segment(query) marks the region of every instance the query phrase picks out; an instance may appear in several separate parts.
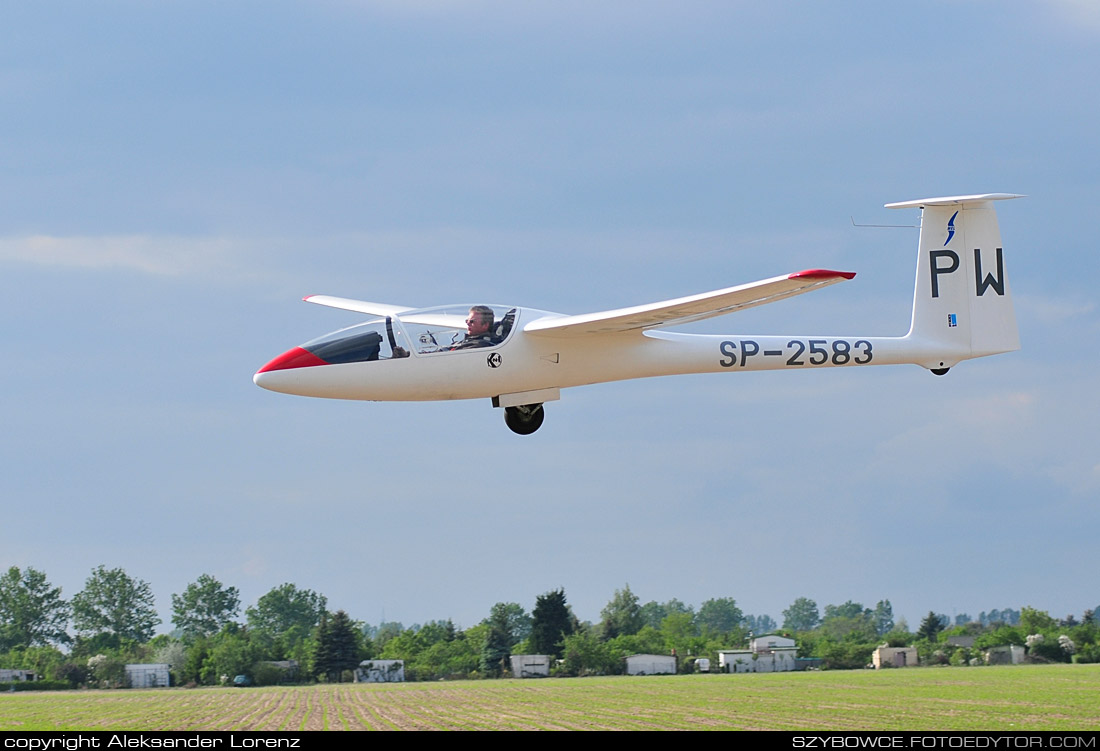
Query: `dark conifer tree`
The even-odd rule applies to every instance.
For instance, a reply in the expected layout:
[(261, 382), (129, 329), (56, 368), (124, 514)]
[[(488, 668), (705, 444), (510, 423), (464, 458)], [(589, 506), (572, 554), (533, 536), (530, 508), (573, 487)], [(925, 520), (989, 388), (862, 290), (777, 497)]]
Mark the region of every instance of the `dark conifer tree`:
[(530, 639), (531, 649), (538, 654), (548, 654), (560, 659), (563, 655), (563, 639), (574, 632), (572, 615), (569, 611), (563, 588), (538, 597), (532, 615), (533, 620)]
[(318, 628), (317, 645), (314, 657), (314, 672), (318, 677), (326, 675), (328, 682), (339, 682), (343, 671), (355, 669), (359, 664), (359, 644), (358, 631), (345, 611), (340, 610), (329, 618), (325, 613)]

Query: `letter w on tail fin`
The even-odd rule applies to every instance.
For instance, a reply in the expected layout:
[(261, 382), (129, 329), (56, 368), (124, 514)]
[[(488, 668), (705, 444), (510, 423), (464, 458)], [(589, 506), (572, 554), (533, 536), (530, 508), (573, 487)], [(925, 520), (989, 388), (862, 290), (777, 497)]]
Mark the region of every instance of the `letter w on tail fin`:
[(927, 352), (927, 357), (919, 363), (928, 368), (948, 368), (961, 360), (1020, 349), (1019, 336), (1008, 283), (994, 201), (1021, 197), (1013, 194), (982, 194), (927, 199), (887, 204), (886, 208), (922, 208), (922, 214), (912, 320), (908, 338), (919, 350)]

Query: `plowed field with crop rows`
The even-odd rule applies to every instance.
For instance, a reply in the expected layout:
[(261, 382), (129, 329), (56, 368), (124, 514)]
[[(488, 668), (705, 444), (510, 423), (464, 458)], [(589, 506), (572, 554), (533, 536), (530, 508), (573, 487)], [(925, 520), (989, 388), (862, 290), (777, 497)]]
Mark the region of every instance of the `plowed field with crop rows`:
[(391, 684), (349, 684), (237, 689), (226, 688), (0, 693), (0, 730), (406, 730), (760, 729), (809, 730), (1095, 730), (1100, 728), (1100, 664), (969, 668), (922, 668), (881, 671), (848, 671), (769, 674), (624, 677)]

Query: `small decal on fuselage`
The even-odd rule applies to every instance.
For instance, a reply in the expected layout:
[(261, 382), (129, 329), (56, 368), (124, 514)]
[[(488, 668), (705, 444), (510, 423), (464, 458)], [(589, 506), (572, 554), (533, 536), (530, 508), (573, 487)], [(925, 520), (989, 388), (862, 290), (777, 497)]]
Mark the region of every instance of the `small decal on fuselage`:
[(501, 355), (497, 352), (493, 352), (487, 356), (487, 363), (490, 368), (497, 368), (501, 365), (502, 359)]

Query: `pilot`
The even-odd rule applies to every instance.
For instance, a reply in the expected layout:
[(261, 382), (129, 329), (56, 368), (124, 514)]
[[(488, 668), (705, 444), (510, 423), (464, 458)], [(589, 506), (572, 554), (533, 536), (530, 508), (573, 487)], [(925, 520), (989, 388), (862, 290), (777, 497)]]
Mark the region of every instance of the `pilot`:
[(453, 350), (491, 346), (497, 343), (492, 332), (494, 321), (494, 313), (490, 307), (482, 305), (478, 305), (470, 308), (469, 314), (465, 322), (467, 326), (467, 333), (462, 341), (452, 347)]

